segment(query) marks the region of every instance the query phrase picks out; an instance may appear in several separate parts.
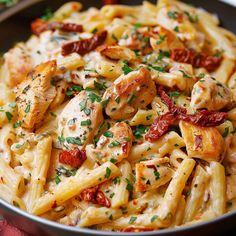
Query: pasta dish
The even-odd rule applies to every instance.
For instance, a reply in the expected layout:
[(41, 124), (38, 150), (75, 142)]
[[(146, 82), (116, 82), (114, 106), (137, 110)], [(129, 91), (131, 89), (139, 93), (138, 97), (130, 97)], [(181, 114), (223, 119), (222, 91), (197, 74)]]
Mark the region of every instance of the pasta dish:
[(0, 198), (15, 206), (32, 214), (67, 225), (111, 231), (134, 232), (150, 231), (187, 225), (217, 217), (236, 208), (236, 105), (235, 101), (236, 81), (236, 36), (220, 26), (217, 16), (199, 8), (173, 0), (159, 0), (156, 5), (145, 0), (141, 6), (105, 5), (100, 10), (92, 7), (81, 12), (82, 5), (77, 2), (68, 2), (54, 13), (34, 20), (31, 25), (33, 35), (25, 42), (17, 43), (1, 58), (0, 85)]

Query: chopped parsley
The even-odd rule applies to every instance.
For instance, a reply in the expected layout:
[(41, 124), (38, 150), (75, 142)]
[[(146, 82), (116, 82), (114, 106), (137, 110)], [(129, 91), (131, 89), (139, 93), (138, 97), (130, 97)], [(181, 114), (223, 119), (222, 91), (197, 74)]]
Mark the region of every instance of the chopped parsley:
[(46, 21), (50, 19), (51, 17), (52, 19), (53, 13), (51, 8), (46, 8), (44, 12), (43, 16), (41, 16), (41, 20), (42, 19)]
[(146, 116), (146, 120), (150, 120), (152, 116), (152, 114)]
[(205, 73), (201, 73), (196, 77), (203, 78), (205, 77)]
[(55, 183), (58, 184), (62, 181), (61, 180), (59, 176), (57, 175), (55, 178)]
[(111, 158), (110, 161), (110, 162), (114, 164), (118, 161), (114, 158)]
[(118, 103), (119, 105), (120, 101), (120, 97), (118, 95), (115, 99), (116, 103)]
[(133, 186), (132, 182), (128, 179), (127, 178), (125, 179), (127, 183), (126, 190), (131, 191), (133, 190)]
[(91, 121), (89, 118), (88, 120), (82, 121), (81, 122), (81, 126), (90, 126), (92, 122)]
[(111, 172), (110, 168), (107, 167), (106, 169), (105, 178), (107, 178), (107, 180), (110, 176)]
[(102, 100), (100, 96), (90, 91), (89, 93), (88, 91), (88, 96), (92, 103), (96, 102), (94, 101), (101, 102), (101, 100)]
[(155, 179), (156, 180), (160, 179), (160, 173), (156, 170), (154, 171)]
[(186, 71), (180, 70), (178, 71), (182, 72), (184, 78), (193, 78), (185, 72)]
[(115, 194), (116, 193), (111, 193), (113, 194), (110, 194), (109, 198), (113, 198)]
[(122, 213), (122, 214), (126, 214), (128, 211), (127, 212), (127, 207), (120, 207), (120, 209)]
[(124, 64), (122, 68), (123, 71), (125, 75), (126, 75), (131, 72), (133, 71), (133, 69), (129, 67), (128, 62), (126, 61), (123, 62)]
[(134, 26), (135, 28), (139, 28), (143, 26), (142, 25), (141, 23), (135, 23)]
[(173, 92), (168, 92), (168, 95), (171, 97), (179, 97), (181, 95), (180, 92), (176, 91), (171, 91)]
[(112, 36), (112, 40), (113, 39), (116, 41), (118, 41), (118, 39), (113, 32)]
[(96, 82), (94, 79), (94, 85), (96, 89), (101, 90), (105, 90), (107, 87), (105, 82), (103, 83)]
[(168, 51), (160, 51), (160, 52), (157, 58), (158, 61), (162, 60), (164, 57), (168, 57), (169, 59), (170, 55), (170, 52)]
[(213, 56), (218, 58), (222, 57), (223, 52), (225, 51), (223, 50), (219, 50), (221, 51), (217, 51), (214, 55), (213, 53)]
[(236, 128), (235, 126), (232, 132), (231, 130), (231, 134), (232, 134), (236, 133)]
[(148, 67), (157, 71), (161, 72), (165, 72), (165, 71), (164, 67), (156, 66), (148, 65)]
[(179, 27), (177, 25), (173, 30), (178, 33), (179, 31)]
[(50, 112), (50, 115), (54, 117), (57, 117), (57, 114), (54, 112)]
[(13, 128), (16, 128), (21, 127), (22, 124), (21, 121), (18, 121), (13, 124)]
[(112, 138), (113, 137), (113, 133), (109, 131), (106, 131), (106, 133), (105, 131), (103, 135), (106, 137)]
[(23, 145), (24, 144), (19, 144), (19, 143), (14, 146), (18, 149), (22, 147)]
[(153, 215), (150, 220), (152, 224), (158, 217), (157, 215)]
[(226, 127), (224, 130), (223, 134), (222, 132), (222, 137), (227, 137), (229, 132), (229, 127)]
[(109, 101), (109, 97), (108, 99), (102, 101), (101, 103), (103, 107), (106, 107)]
[(81, 139), (78, 137), (67, 137), (66, 139), (67, 143), (71, 144), (82, 145)]
[(137, 127), (133, 130), (133, 134), (136, 139), (139, 139), (143, 137), (143, 134), (145, 134), (147, 130), (147, 127), (143, 125), (140, 125), (136, 126)]
[(25, 113), (29, 113), (30, 109), (30, 100), (25, 109)]
[(67, 89), (66, 94), (67, 96), (71, 96), (82, 91), (83, 89), (81, 86), (77, 85), (73, 85)]
[(167, 14), (169, 18), (173, 19), (177, 19), (179, 15), (179, 13), (175, 11), (168, 11)]
[(95, 28), (90, 32), (93, 34), (95, 34), (98, 30), (99, 29)]
[(198, 16), (197, 15), (193, 16), (188, 12), (186, 11), (184, 11), (184, 13), (188, 18), (189, 21), (193, 23), (197, 23), (199, 20)]
[(120, 145), (120, 142), (115, 140), (116, 141), (112, 141), (108, 146), (110, 148), (112, 148)]
[(63, 166), (58, 166), (60, 167), (56, 168), (56, 172), (58, 176), (63, 175), (67, 177), (75, 176), (77, 169), (70, 169), (72, 170), (67, 169)]
[(13, 117), (13, 115), (9, 112), (5, 112), (6, 118), (7, 116), (8, 121), (11, 121)]
[(119, 184), (120, 182), (120, 177), (117, 177), (113, 179), (112, 182), (114, 184)]
[(137, 218), (138, 217), (132, 216), (131, 217), (128, 223), (131, 224), (135, 222)]
[(156, 41), (156, 44), (159, 45), (166, 39), (166, 35), (159, 35), (159, 40)]

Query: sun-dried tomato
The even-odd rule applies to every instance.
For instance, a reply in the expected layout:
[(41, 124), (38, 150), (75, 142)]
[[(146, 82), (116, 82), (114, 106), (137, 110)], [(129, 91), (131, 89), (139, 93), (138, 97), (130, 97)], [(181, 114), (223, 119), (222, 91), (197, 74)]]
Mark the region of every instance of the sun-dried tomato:
[(145, 136), (145, 139), (148, 140), (153, 141), (159, 138), (166, 133), (171, 125), (175, 122), (175, 118), (172, 114), (171, 112), (168, 112), (158, 117), (154, 120), (154, 122), (149, 130)]
[(34, 34), (38, 36), (43, 32), (47, 30), (51, 30), (53, 31), (57, 29), (58, 29), (65, 32), (82, 32), (83, 30), (83, 26), (78, 24), (72, 23), (53, 22), (47, 22), (41, 19), (37, 19), (31, 23), (31, 29)]
[(110, 200), (108, 199), (102, 191), (98, 191), (96, 197), (96, 202), (100, 205), (104, 206), (108, 208), (110, 208), (111, 204)]
[(83, 39), (76, 41), (64, 44), (62, 47), (62, 55), (64, 56), (69, 54), (75, 52), (81, 55), (83, 55), (95, 49), (102, 44), (105, 40), (107, 36), (107, 31), (103, 31), (95, 34), (90, 38), (86, 39)]
[(182, 49), (178, 48), (180, 49), (175, 49), (171, 50), (171, 58), (176, 61), (193, 65), (195, 67), (200, 68), (198, 67), (203, 67), (209, 71), (209, 72), (213, 71), (219, 66), (222, 59), (222, 57), (215, 56), (213, 55), (209, 55), (205, 53), (197, 53), (195, 50), (191, 49)]
[(217, 126), (223, 123), (227, 116), (227, 112), (218, 112), (214, 111), (202, 110), (193, 115), (187, 114), (187, 110), (185, 108), (176, 106), (169, 96), (167, 94), (163, 89), (162, 87), (159, 87), (158, 91), (160, 96), (163, 101), (168, 107), (170, 111), (176, 119), (184, 120), (185, 121), (199, 126), (208, 127)]
[(155, 228), (151, 228), (141, 227), (142, 228), (135, 227), (127, 227), (129, 228), (125, 228), (120, 231), (121, 232), (138, 232), (153, 231), (154, 229)]
[(193, 115), (185, 114), (178, 114), (177, 118), (184, 121), (200, 126), (205, 127), (212, 127), (217, 126), (223, 123), (227, 116), (227, 113), (225, 112), (219, 112), (204, 110), (202, 110)]
[(81, 150), (77, 149), (75, 150), (64, 150), (60, 152), (59, 157), (59, 162), (64, 163), (62, 164), (67, 164), (75, 168), (77, 168), (82, 165), (85, 160), (87, 159), (85, 150)]
[(85, 201), (91, 202), (95, 204), (98, 204), (104, 206), (108, 208), (110, 208), (111, 204), (110, 200), (107, 198), (103, 192), (99, 190), (99, 186), (95, 186), (95, 187), (88, 188), (83, 190), (80, 194), (80, 198)]
[(98, 190), (98, 186), (93, 187), (89, 188), (83, 190), (80, 194), (80, 198), (85, 201), (92, 202), (92, 203), (96, 203), (96, 195)]

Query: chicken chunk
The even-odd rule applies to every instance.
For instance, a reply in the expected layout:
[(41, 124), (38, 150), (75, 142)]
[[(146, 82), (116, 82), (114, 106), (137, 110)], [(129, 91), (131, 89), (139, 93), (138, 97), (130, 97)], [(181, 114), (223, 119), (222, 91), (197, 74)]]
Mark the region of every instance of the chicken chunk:
[(37, 124), (42, 121), (44, 115), (51, 102), (52, 102), (56, 94), (55, 87), (51, 83), (51, 79), (56, 70), (57, 64), (56, 66), (56, 61), (48, 61), (37, 66), (28, 74), (27, 79), (20, 84), (17, 89), (16, 101), (18, 109), (19, 115), (19, 119), (22, 123), (22, 127), (31, 129)]
[(172, 169), (166, 166), (160, 166), (158, 162), (160, 160), (151, 160), (149, 161), (144, 161), (136, 164), (136, 174), (135, 191), (138, 192), (148, 191), (154, 189), (155, 189), (165, 184), (170, 181), (174, 172)]
[(100, 47), (99, 46), (98, 51), (99, 51), (101, 55), (105, 56), (110, 59), (117, 60), (124, 60), (128, 61), (135, 60), (136, 58), (135, 52), (130, 49), (123, 46), (117, 46), (119, 45), (114, 46), (110, 45), (104, 45)]
[(108, 88), (105, 93), (103, 99), (108, 101), (106, 108), (106, 114), (113, 119), (124, 119), (129, 118), (137, 112), (138, 108), (144, 108), (151, 103), (156, 94), (156, 90), (155, 85), (151, 78), (150, 73), (146, 68), (142, 68), (137, 71), (131, 72), (125, 75), (121, 75), (114, 83), (114, 85)]
[(182, 42), (178, 39), (176, 35), (175, 35), (170, 31), (162, 27), (158, 27), (154, 29), (152, 33), (152, 37), (150, 39), (150, 43), (152, 47), (156, 52), (160, 52), (161, 50), (166, 51), (173, 49), (180, 48), (184, 48), (184, 46)]
[(25, 79), (28, 72), (32, 69), (33, 65), (32, 59), (30, 55), (29, 51), (26, 46), (22, 43), (18, 43), (17, 45), (4, 55), (5, 62), (3, 68), (4, 77), (6, 82), (10, 87), (14, 87), (16, 85), (20, 83)]
[(87, 155), (95, 160), (99, 163), (101, 164), (107, 161), (111, 161), (115, 163), (119, 162), (123, 159), (128, 157), (132, 144), (133, 137), (131, 129), (125, 122), (119, 122), (121, 123), (117, 123), (113, 126), (101, 136), (96, 146), (92, 145), (88, 145), (86, 151), (87, 151)]
[(83, 148), (93, 140), (94, 134), (96, 130), (103, 121), (102, 108), (102, 104), (94, 98), (98, 98), (98, 95), (96, 95), (92, 92), (88, 91), (82, 91), (76, 96), (67, 104), (58, 118), (58, 133), (59, 137), (58, 138), (61, 144), (67, 149), (74, 149), (79, 147)]
[(200, 109), (205, 108), (209, 110), (215, 111), (220, 110), (223, 108), (231, 108), (235, 102), (234, 99), (233, 94), (230, 89), (225, 86), (225, 85), (214, 79), (209, 76), (205, 76), (205, 77), (198, 81), (198, 82), (194, 84), (191, 96), (191, 101), (190, 106), (195, 109)]
[(219, 161), (223, 152), (224, 146), (224, 142), (222, 137), (217, 128), (213, 127), (204, 127), (196, 126), (192, 124), (182, 121), (180, 121), (179, 126), (186, 145), (187, 152), (189, 157), (192, 157), (199, 158), (206, 161)]

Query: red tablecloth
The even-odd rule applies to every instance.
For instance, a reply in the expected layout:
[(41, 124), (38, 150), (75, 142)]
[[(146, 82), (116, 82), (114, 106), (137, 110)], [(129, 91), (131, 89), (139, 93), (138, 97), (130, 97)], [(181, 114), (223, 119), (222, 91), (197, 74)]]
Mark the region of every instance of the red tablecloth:
[(4, 221), (0, 221), (0, 236), (27, 236), (29, 235), (24, 232), (9, 224), (8, 223), (7, 221), (3, 220)]

